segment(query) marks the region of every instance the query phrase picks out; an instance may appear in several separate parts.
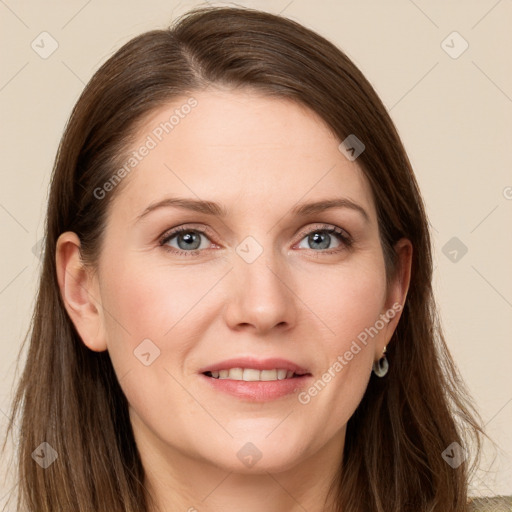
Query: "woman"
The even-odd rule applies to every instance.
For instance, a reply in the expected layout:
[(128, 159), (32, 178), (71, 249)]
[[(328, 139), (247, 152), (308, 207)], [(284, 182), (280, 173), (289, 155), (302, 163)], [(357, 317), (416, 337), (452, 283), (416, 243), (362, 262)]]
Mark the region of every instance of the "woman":
[(25, 370), (14, 401), (12, 416), (21, 428), (19, 500), (24, 511), (158, 511), (192, 510), (341, 511), (466, 511), (470, 447), (479, 451), (481, 428), (437, 324), (433, 295), (431, 249), (426, 214), (409, 160), (383, 104), (362, 74), (340, 50), (318, 35), (290, 20), (250, 9), (210, 8), (189, 12), (169, 30), (150, 31), (128, 42), (96, 72), (75, 106), (59, 148), (52, 180), (47, 217), (44, 261)]

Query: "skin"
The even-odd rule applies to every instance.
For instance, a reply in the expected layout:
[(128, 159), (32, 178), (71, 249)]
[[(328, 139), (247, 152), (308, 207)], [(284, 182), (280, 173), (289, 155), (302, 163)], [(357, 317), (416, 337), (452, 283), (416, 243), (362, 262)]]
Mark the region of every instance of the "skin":
[[(346, 424), (365, 393), (374, 361), (379, 360), (401, 316), (397, 313), (308, 404), (300, 404), (296, 393), (267, 402), (251, 402), (213, 390), (197, 375), (200, 368), (235, 356), (284, 357), (306, 368), (316, 380), (350, 347), (355, 338), (395, 304), (403, 305), (409, 284), (412, 246), (406, 239), (398, 242), (399, 270), (388, 287), (376, 213), (370, 187), (356, 161), (350, 162), (338, 149), (339, 142), (315, 113), (287, 100), (266, 97), (254, 92), (211, 89), (193, 94), (199, 104), (125, 178), (111, 206), (100, 258), (94, 271), (80, 264), (78, 237), (69, 231), (58, 238), (56, 262), (60, 289), (69, 314), (86, 346), (95, 351), (108, 350), (123, 391), (128, 399), (135, 437), (147, 474), (146, 487), (154, 493), (159, 510), (257, 511), (322, 511), (328, 485), (342, 458)], [(208, 229), (197, 254), (174, 254), (158, 243), (160, 235), (178, 225)], [(215, 201), (228, 212), (225, 218), (176, 207), (160, 207), (137, 220), (148, 206), (170, 196)], [(330, 198), (346, 198), (364, 208), (368, 219), (351, 207), (334, 208), (300, 217), (292, 212), (293, 206)], [(153, 129), (186, 101), (186, 97), (154, 112), (142, 125), (134, 149), (142, 145)], [(336, 226), (348, 232), (353, 241), (349, 247), (332, 234), (326, 249), (310, 243), (307, 234)], [(146, 338), (160, 349), (160, 355), (147, 367), (134, 356), (134, 350)], [(254, 238), (264, 252), (250, 264), (235, 251), (248, 235)], [(248, 442), (255, 444), (262, 458), (250, 468), (242, 463), (236, 453)], [(176, 236), (166, 246), (180, 250)]]

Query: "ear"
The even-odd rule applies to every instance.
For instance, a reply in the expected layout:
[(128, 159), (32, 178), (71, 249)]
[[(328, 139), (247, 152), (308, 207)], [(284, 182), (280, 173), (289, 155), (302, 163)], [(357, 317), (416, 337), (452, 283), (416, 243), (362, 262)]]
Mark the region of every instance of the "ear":
[(395, 244), (394, 248), (397, 258), (397, 265), (395, 274), (388, 286), (386, 302), (386, 309), (382, 313), (386, 318), (386, 327), (378, 347), (376, 347), (377, 352), (376, 356), (377, 360), (381, 357), (385, 347), (389, 342), (395, 330), (402, 313), (410, 283), (412, 260), (413, 248), (409, 239), (402, 238)]
[(80, 240), (74, 232), (65, 232), (59, 236), (56, 247), (56, 265), (57, 277), (61, 296), (67, 312), (82, 340), (89, 349), (99, 352), (106, 350), (107, 346), (97, 276), (83, 264), (80, 251)]

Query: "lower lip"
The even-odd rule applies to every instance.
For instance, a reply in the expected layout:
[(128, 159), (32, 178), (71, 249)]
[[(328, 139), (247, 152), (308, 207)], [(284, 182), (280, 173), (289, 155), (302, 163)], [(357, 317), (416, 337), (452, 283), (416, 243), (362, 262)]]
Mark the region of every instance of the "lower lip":
[(245, 399), (251, 401), (268, 401), (292, 394), (305, 387), (309, 382), (312, 377), (311, 375), (305, 375), (293, 378), (273, 381), (245, 381), (226, 379), (217, 379), (201, 374), (200, 376), (211, 386), (216, 390), (230, 394), (236, 397)]

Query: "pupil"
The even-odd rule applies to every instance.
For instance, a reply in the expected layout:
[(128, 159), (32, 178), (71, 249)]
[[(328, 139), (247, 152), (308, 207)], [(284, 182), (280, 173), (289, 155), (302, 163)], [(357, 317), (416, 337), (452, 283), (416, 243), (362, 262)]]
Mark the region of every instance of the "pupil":
[(330, 240), (330, 236), (326, 233), (321, 233), (317, 232), (309, 236), (309, 240), (311, 248), (321, 249), (325, 249), (328, 248)]
[[(178, 246), (182, 249), (197, 249), (200, 244), (200, 237), (196, 233), (190, 232), (178, 236)], [(183, 241), (185, 245), (183, 247), (180, 241)]]

